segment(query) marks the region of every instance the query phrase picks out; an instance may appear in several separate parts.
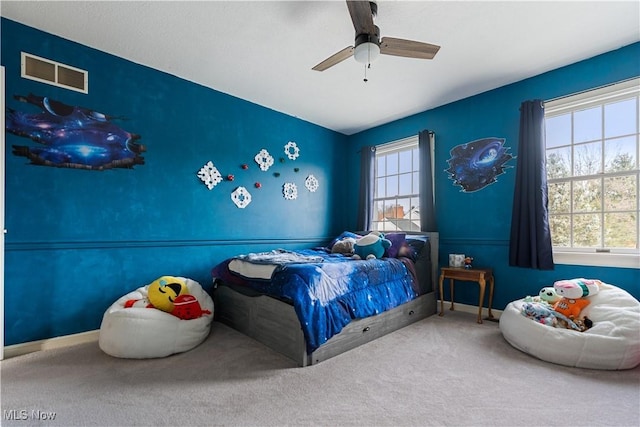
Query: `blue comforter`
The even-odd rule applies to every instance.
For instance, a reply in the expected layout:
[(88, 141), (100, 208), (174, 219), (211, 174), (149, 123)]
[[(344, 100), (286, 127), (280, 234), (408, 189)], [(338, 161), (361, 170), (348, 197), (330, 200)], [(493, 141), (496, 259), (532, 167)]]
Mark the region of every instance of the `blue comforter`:
[[(291, 301), (298, 316), (306, 341), (308, 354), (310, 354), (333, 336), (341, 331), (351, 320), (375, 315), (396, 307), (416, 298), (418, 288), (412, 261), (407, 258), (390, 258), (367, 260), (355, 260), (340, 254), (330, 254), (326, 250), (314, 249), (294, 251), (295, 256), (303, 256), (306, 262), (287, 262), (279, 263), (270, 280), (248, 279), (230, 271), (228, 267), (233, 258), (227, 259), (212, 269), (213, 280), (218, 279), (227, 284), (246, 286), (265, 294)], [(258, 256), (256, 262), (264, 262)]]

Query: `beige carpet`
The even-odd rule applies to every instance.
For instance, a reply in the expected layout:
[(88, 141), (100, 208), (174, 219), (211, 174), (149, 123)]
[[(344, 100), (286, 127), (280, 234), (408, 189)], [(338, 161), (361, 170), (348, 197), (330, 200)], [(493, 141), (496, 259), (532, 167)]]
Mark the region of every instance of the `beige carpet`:
[(214, 425), (241, 426), (431, 426), (640, 426), (640, 369), (625, 371), (598, 371), (564, 367), (538, 360), (513, 348), (502, 338), (496, 322), (478, 325), (473, 314), (448, 311), (444, 317), (433, 316), (366, 345), (312, 367), (299, 368), (283, 356), (221, 324), (215, 323), (210, 336), (202, 345), (186, 353), (156, 360), (129, 360), (113, 358), (101, 352), (96, 343), (40, 352), (3, 361), (1, 365), (1, 389), (2, 425), (72, 426), (89, 425), (109, 426)]

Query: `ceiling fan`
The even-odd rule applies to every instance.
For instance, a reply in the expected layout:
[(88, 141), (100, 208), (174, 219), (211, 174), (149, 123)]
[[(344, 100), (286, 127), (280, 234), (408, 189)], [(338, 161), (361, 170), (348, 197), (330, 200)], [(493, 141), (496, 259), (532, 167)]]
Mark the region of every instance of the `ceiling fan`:
[(373, 1), (346, 1), (347, 5), (355, 30), (355, 41), (354, 46), (349, 46), (329, 57), (311, 69), (318, 71), (323, 71), (339, 63), (352, 56), (360, 63), (369, 64), (381, 54), (423, 59), (432, 59), (439, 50), (440, 46), (421, 42), (389, 37), (379, 38), (380, 31), (378, 26), (374, 25), (373, 17), (377, 15), (377, 4)]

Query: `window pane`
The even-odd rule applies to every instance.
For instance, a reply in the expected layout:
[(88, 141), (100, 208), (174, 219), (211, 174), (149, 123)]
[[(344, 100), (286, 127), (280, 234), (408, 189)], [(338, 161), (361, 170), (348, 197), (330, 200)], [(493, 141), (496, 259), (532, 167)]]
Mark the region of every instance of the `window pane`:
[(605, 239), (604, 246), (608, 248), (628, 248), (632, 249), (636, 248), (638, 243), (636, 239), (637, 233), (637, 223), (636, 216), (631, 213), (607, 213), (605, 216)]
[(378, 177), (387, 175), (386, 174), (386, 156), (381, 156), (377, 158), (377, 168), (376, 172)]
[(578, 111), (574, 113), (574, 136), (573, 143), (597, 140), (602, 138), (602, 108), (599, 106), (589, 109)]
[(384, 216), (385, 220), (394, 220), (398, 218), (402, 218), (403, 214), (403, 207), (396, 202), (398, 201), (394, 201), (385, 203)]
[(410, 212), (411, 203), (410, 202), (411, 198), (401, 198), (403, 199), (398, 199), (398, 203), (396, 213), (396, 218), (402, 219), (407, 218)]
[(573, 184), (573, 212), (593, 212), (601, 209), (601, 198), (600, 179), (592, 179), (590, 180), (585, 180), (575, 181)]
[(376, 185), (374, 198), (378, 198), (387, 196), (386, 195), (386, 190), (385, 179), (383, 178), (378, 178), (376, 181)]
[(399, 195), (408, 195), (412, 194), (412, 174), (410, 173), (407, 173), (399, 175)]
[(610, 137), (637, 133), (636, 124), (636, 98), (626, 100), (606, 105), (605, 106), (605, 137)]
[(415, 197), (411, 199), (411, 205), (410, 218), (412, 225), (412, 230), (416, 231), (420, 231), (420, 219), (419, 202), (419, 198)]
[(566, 147), (564, 148), (547, 150), (546, 166), (548, 179), (571, 177), (571, 147)]
[(392, 176), (388, 176), (386, 179), (386, 197), (390, 197), (398, 195), (398, 178), (397, 174)]
[(414, 148), (412, 151), (413, 166), (413, 170), (417, 171), (418, 169), (419, 171), (419, 150), (418, 148)]
[(556, 213), (570, 213), (571, 202), (570, 183), (568, 182), (560, 182), (558, 183), (552, 183), (548, 185), (549, 211)]
[(637, 168), (636, 163), (636, 136), (631, 137), (619, 138), (605, 141), (605, 172), (616, 172), (633, 170)]
[(567, 145), (571, 144), (571, 114), (569, 113), (563, 115), (550, 118), (545, 120), (546, 138), (546, 147), (549, 148), (557, 147), (563, 145)]
[(581, 176), (599, 174), (602, 170), (602, 144), (599, 142), (593, 143), (583, 144), (575, 146), (574, 151), (574, 176)]
[(386, 156), (387, 160), (386, 164), (387, 168), (387, 175), (396, 174), (398, 173), (398, 153), (393, 153)]
[(620, 176), (605, 178), (604, 181), (604, 196), (605, 202), (604, 209), (608, 211), (615, 210), (637, 210), (637, 175), (632, 175), (630, 176)]
[(383, 220), (384, 216), (384, 202), (380, 201), (376, 201), (374, 202), (373, 215), (373, 219), (377, 221), (379, 221)]
[(601, 233), (600, 214), (580, 214), (578, 215), (574, 215), (574, 228), (573, 226), (574, 234), (574, 246), (583, 248), (592, 247), (601, 247)]
[(411, 151), (404, 151), (399, 153), (399, 172), (402, 173), (410, 172), (412, 168), (412, 158)]
[(549, 219), (551, 234), (552, 242), (552, 246), (569, 247), (570, 245), (571, 228), (570, 215), (550, 215)]
[(412, 179), (413, 191), (412, 189), (413, 194), (419, 194), (420, 190), (419, 181), (419, 172), (414, 172), (412, 175)]

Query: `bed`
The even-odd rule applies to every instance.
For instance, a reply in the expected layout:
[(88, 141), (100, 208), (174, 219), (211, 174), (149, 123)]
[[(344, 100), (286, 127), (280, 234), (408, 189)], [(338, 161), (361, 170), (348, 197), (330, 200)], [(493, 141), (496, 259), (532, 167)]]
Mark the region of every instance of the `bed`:
[[(382, 259), (356, 260), (345, 254), (331, 253), (331, 247), (345, 237), (366, 235), (362, 232), (344, 232), (326, 246), (293, 251), (279, 249), (255, 254), (244, 254), (224, 260), (212, 269), (213, 291), (217, 320), (251, 337), (293, 360), (300, 366), (312, 365), (338, 355), (436, 313), (435, 283), (438, 263), (438, 233), (425, 232), (391, 233), (385, 235), (394, 243)], [(398, 252), (401, 247), (410, 250)]]

